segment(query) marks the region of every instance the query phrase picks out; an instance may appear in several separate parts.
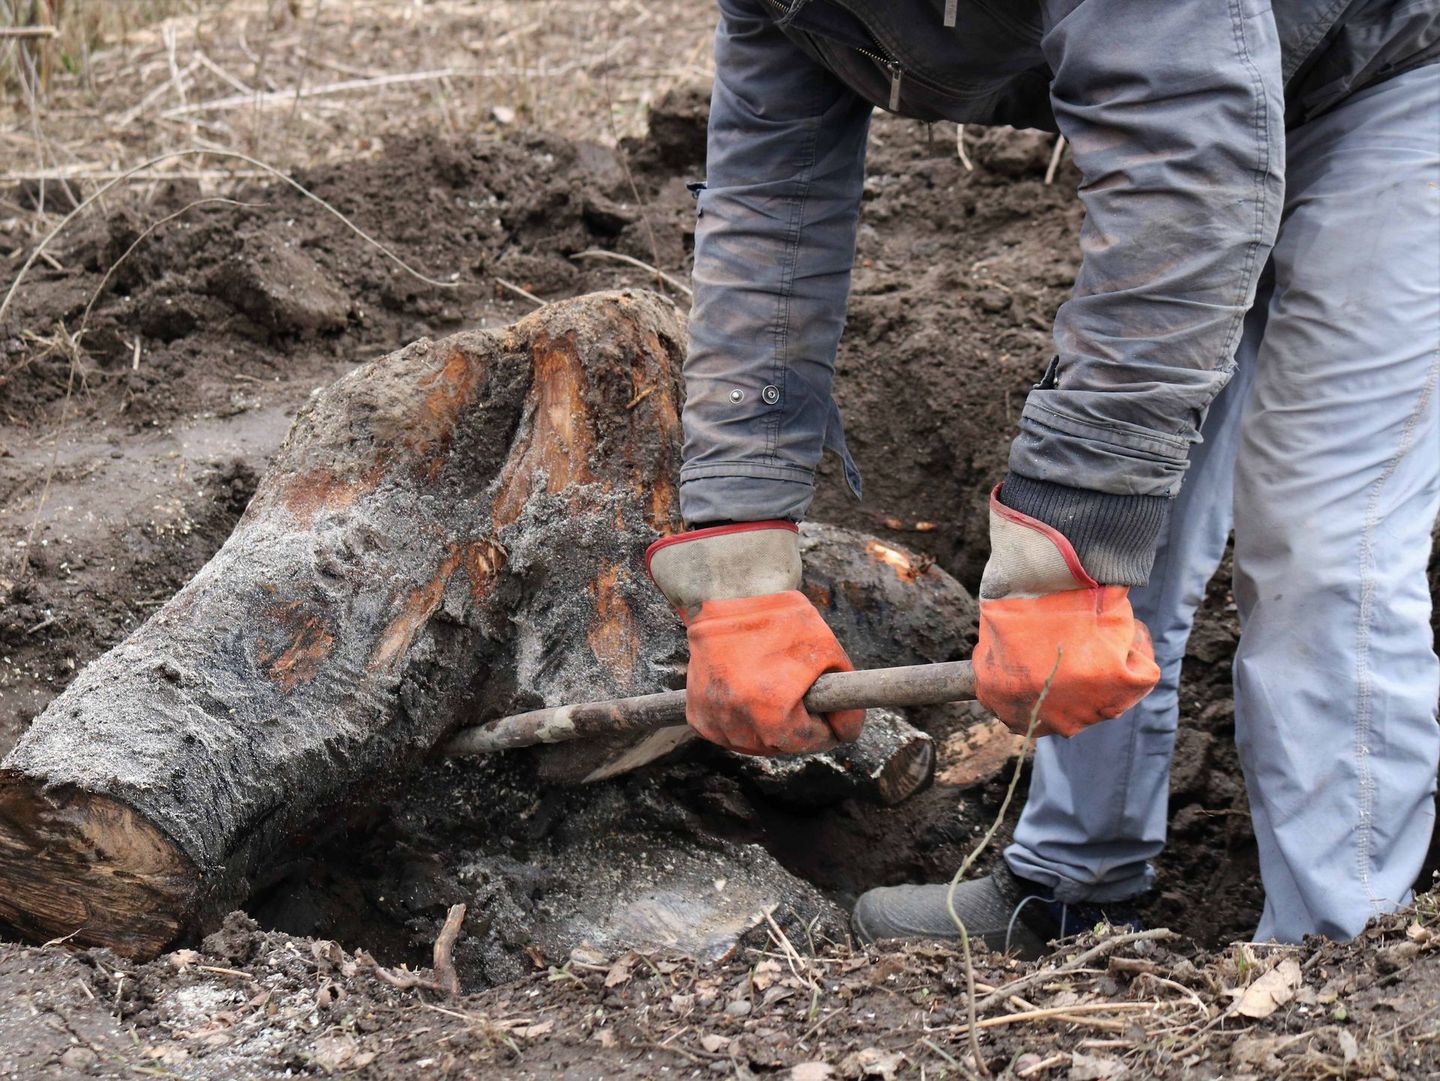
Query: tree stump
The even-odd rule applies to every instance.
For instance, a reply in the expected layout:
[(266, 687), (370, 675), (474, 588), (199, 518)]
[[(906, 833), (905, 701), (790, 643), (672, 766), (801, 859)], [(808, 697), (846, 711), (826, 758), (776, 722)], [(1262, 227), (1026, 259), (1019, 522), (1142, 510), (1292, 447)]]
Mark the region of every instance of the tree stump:
[[(510, 328), (419, 342), (358, 368), (313, 398), (296, 422), (230, 539), (186, 586), (128, 639), (89, 666), (44, 712), (0, 766), (0, 919), (36, 939), (62, 937), (147, 958), (241, 904), (278, 853), (351, 800), (372, 801), (396, 784), (457, 725), (540, 707), (683, 687), (684, 628), (643, 573), (643, 549), (658, 536), (681, 528), (675, 482), (680, 457), (679, 372), (685, 333), (673, 306), (652, 294), (627, 290), (547, 305)], [(805, 527), (806, 588), (862, 668), (952, 659), (969, 654), (975, 603), (953, 579), (913, 554), (847, 530)], [(640, 766), (682, 742), (685, 730), (536, 751), (543, 782), (597, 780)], [(886, 799), (928, 782), (933, 752), (924, 736), (899, 726), (884, 740), (873, 740), (865, 775), (889, 776)]]
[(34, 724), (0, 766), (0, 918), (37, 939), (61, 936), (145, 958), (244, 899), (255, 871), (292, 833), (357, 792), (369, 794), (402, 777), (457, 721), (483, 710), (511, 712), (544, 704), (664, 689), (682, 673), (684, 636), (637, 559), (648, 540), (681, 527), (672, 479), (678, 470), (678, 372), (684, 332), (671, 304), (649, 293), (621, 291), (547, 306), (506, 330), (423, 340), (359, 368), (316, 396), (298, 419), (232, 536), (196, 577), (127, 640), (89, 666)]

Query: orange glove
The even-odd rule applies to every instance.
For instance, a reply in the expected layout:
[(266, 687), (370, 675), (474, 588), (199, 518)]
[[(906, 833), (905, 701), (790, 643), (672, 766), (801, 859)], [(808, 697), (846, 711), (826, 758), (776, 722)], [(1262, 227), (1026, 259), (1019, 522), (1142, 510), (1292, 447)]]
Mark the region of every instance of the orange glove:
[(789, 522), (770, 521), (702, 529), (655, 542), (647, 552), (647, 570), (686, 623), (691, 654), (687, 682), (687, 721), (702, 737), (741, 754), (768, 755), (820, 751), (859, 737), (864, 710), (838, 712), (816, 717), (804, 708), (802, 698), (820, 674), (853, 669), (842, 647), (809, 600), (797, 590), (801, 572), (797, 529)]
[(981, 582), (979, 639), (973, 659), (978, 700), (1014, 731), (1024, 733), (1048, 679), (1052, 682), (1040, 710), (1035, 734), (1071, 736), (1091, 725), (1121, 714), (1146, 696), (1160, 678), (1147, 628), (1134, 617), (1126, 587), (1100, 585), (1084, 570), (1072, 545), (1052, 527), (1000, 504), (998, 486), (990, 498), (991, 555)]

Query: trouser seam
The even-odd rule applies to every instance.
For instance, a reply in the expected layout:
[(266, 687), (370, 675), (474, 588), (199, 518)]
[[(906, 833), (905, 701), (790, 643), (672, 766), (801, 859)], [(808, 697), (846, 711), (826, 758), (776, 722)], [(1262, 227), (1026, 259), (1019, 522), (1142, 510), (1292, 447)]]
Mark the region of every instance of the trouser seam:
[(1375, 895), (1372, 875), (1375, 784), (1369, 765), (1369, 747), (1373, 718), (1372, 678), (1369, 666), (1369, 652), (1374, 602), (1375, 576), (1374, 535), (1379, 523), (1379, 505), (1384, 488), (1414, 444), (1415, 433), (1440, 380), (1440, 349), (1438, 347), (1415, 408), (1406, 419), (1395, 454), (1388, 460), (1367, 501), (1361, 544), (1361, 573), (1356, 651), (1356, 713), (1354, 748), (1356, 757), (1359, 817), (1356, 836), (1357, 869), (1368, 903), (1379, 912), (1387, 901)]
[[(776, 325), (773, 332), (774, 353), (771, 365), (771, 379), (773, 384), (781, 388), (782, 395), (788, 393), (787, 379), (790, 321), (794, 284), (799, 262), (805, 210), (813, 182), (820, 128), (819, 119), (811, 121), (807, 133), (807, 140), (802, 153), (803, 164), (797, 175), (797, 191), (793, 200), (777, 299)], [(766, 426), (766, 457), (777, 458), (780, 432), (784, 410), (771, 405), (770, 418)]]

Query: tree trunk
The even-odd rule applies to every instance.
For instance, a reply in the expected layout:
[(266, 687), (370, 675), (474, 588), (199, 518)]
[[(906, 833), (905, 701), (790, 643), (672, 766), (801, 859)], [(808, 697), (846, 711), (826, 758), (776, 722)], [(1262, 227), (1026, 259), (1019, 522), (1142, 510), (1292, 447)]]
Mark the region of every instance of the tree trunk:
[(665, 689), (682, 681), (684, 634), (641, 571), (637, 555), (653, 536), (680, 528), (673, 478), (678, 468), (678, 370), (684, 334), (672, 306), (651, 294), (622, 292), (549, 305), (509, 329), (421, 341), (358, 369), (320, 394), (297, 420), (234, 533), (195, 578), (126, 641), (88, 667), (36, 722), (0, 767), (0, 918), (38, 938), (65, 936), (146, 957), (244, 898), (253, 873), (295, 832), (355, 792), (370, 794), (399, 778), (459, 720), (551, 704)]

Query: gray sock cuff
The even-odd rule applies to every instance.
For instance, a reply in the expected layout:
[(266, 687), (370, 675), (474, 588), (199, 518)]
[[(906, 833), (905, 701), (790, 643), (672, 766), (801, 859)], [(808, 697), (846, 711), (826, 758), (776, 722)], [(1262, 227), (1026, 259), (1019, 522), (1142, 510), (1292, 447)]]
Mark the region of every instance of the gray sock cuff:
[(1076, 488), (1030, 478), (1011, 472), (1003, 483), (999, 498), (1004, 505), (1036, 519), (1060, 532), (1074, 547), (1083, 567), (1096, 581), (1106, 585), (1136, 586), (1146, 584), (1153, 564), (1158, 540), (1170, 513), (1171, 499), (1163, 496), (1120, 495)]

